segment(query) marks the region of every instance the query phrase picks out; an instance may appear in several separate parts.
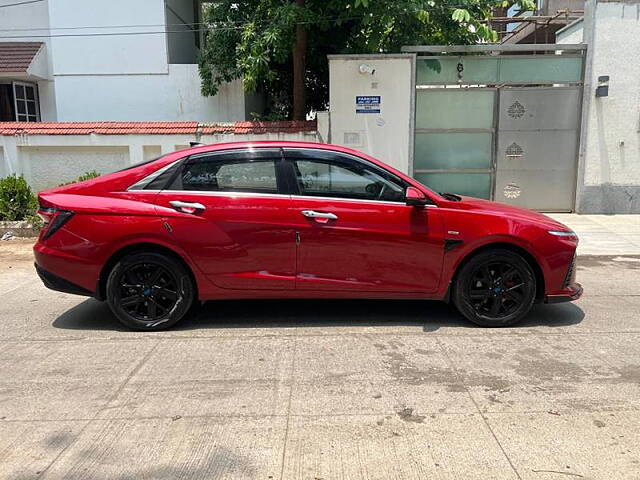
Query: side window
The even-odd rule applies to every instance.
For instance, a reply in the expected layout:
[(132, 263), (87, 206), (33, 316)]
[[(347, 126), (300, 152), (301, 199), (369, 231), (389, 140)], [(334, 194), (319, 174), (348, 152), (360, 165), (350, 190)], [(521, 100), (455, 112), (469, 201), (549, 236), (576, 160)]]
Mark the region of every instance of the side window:
[(380, 172), (356, 161), (348, 159), (336, 161), (321, 159), (295, 159), (294, 163), (300, 194), (311, 196), (320, 196), (369, 200), (392, 201), (404, 201), (404, 186), (386, 177)]
[(176, 190), (265, 193), (278, 193), (276, 170), (276, 158), (252, 158), (239, 154), (223, 154), (189, 160), (185, 163), (181, 173), (170, 188)]

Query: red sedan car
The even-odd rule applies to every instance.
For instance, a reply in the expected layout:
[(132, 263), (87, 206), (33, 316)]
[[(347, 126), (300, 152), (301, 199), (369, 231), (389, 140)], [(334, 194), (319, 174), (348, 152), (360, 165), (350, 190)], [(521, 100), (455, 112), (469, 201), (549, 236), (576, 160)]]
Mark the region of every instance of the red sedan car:
[(151, 331), (170, 327), (184, 317), (196, 301), (236, 298), (332, 298), (433, 299), (451, 301), (466, 318), (482, 326), (505, 326), (521, 320), (536, 301), (549, 303), (576, 300), (583, 290), (575, 281), (576, 235), (567, 227), (543, 215), (494, 202), (434, 192), (404, 174), (360, 152), (332, 145), (296, 142), (251, 142), (210, 145), (179, 151), (116, 173), (40, 193), (40, 215), (46, 223), (34, 248), (37, 271), (48, 288), (106, 300), (119, 320), (129, 327)]

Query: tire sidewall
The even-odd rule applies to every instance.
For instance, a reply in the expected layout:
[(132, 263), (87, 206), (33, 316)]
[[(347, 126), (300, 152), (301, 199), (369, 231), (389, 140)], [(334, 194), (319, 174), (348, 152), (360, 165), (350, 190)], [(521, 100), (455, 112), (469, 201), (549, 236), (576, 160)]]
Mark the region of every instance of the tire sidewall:
[[(456, 277), (454, 285), (454, 303), (457, 309), (469, 320), (478, 325), (488, 327), (500, 327), (513, 325), (523, 319), (531, 309), (536, 297), (536, 281), (534, 273), (529, 263), (520, 255), (509, 250), (495, 249), (479, 253), (468, 261), (461, 269)], [(517, 310), (511, 314), (500, 319), (490, 319), (478, 314), (473, 306), (464, 294), (465, 283), (479, 265), (492, 261), (505, 261), (519, 268), (525, 277), (525, 282), (533, 286), (528, 291), (528, 295)]]
[[(114, 314), (120, 322), (130, 328), (147, 331), (154, 331), (166, 329), (174, 325), (186, 315), (194, 302), (195, 292), (193, 281), (185, 267), (171, 257), (157, 253), (132, 253), (119, 260), (109, 274), (106, 287), (107, 302)], [(178, 288), (178, 300), (171, 310), (162, 317), (154, 322), (146, 322), (135, 318), (130, 315), (120, 306), (117, 292), (120, 287), (120, 280), (123, 273), (131, 266), (140, 263), (153, 263), (158, 264), (170, 270), (176, 277)]]

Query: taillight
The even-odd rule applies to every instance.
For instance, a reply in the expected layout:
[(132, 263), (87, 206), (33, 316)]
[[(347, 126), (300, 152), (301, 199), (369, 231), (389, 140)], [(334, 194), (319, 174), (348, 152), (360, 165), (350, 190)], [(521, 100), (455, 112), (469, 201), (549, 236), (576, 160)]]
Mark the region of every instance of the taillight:
[(44, 226), (42, 240), (47, 239), (63, 226), (73, 216), (73, 212), (66, 210), (62, 210), (54, 208), (40, 208), (37, 213), (39, 217), (43, 220)]
[(52, 219), (57, 211), (57, 209), (53, 208), (45, 208), (41, 207), (37, 212), (38, 216), (43, 220), (45, 226), (49, 224)]

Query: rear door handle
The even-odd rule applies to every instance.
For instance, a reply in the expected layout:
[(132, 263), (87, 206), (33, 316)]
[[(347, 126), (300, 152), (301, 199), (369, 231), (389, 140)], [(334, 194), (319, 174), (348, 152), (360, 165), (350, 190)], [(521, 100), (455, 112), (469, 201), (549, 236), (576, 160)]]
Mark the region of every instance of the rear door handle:
[(178, 200), (173, 200), (169, 202), (172, 207), (181, 212), (193, 214), (200, 211), (205, 211), (206, 207), (200, 203), (196, 202), (185, 202)]
[(329, 220), (337, 220), (338, 216), (332, 213), (316, 212), (318, 211), (308, 210), (304, 210), (300, 212), (306, 217), (309, 218)]

